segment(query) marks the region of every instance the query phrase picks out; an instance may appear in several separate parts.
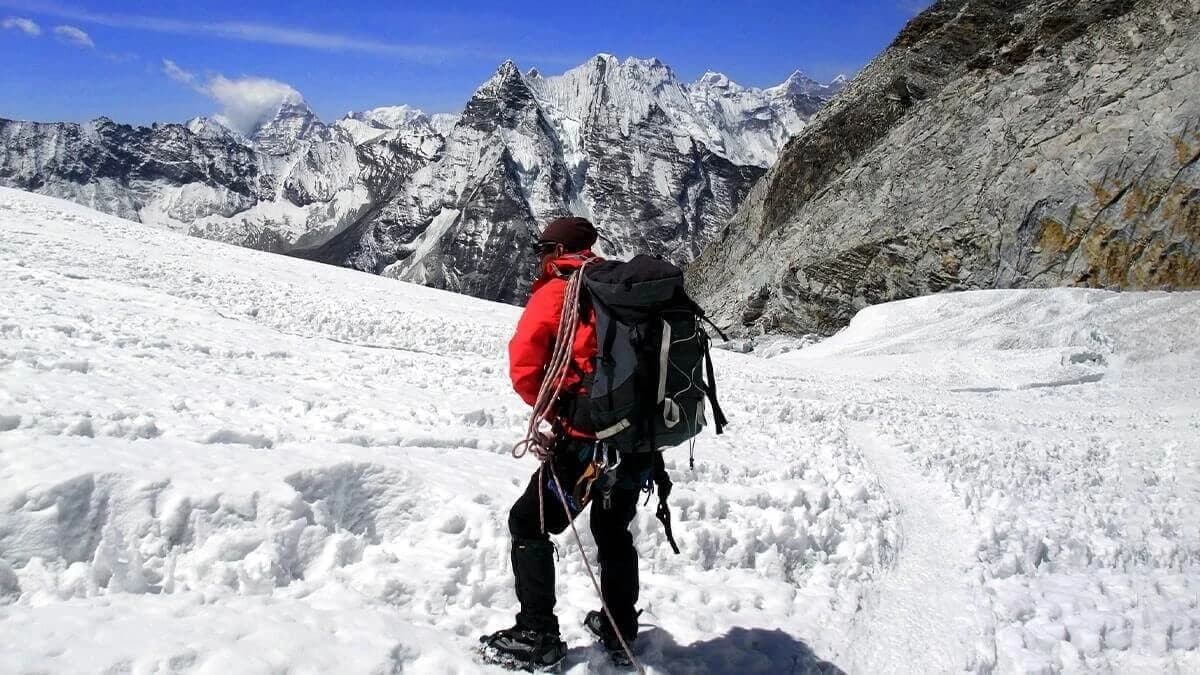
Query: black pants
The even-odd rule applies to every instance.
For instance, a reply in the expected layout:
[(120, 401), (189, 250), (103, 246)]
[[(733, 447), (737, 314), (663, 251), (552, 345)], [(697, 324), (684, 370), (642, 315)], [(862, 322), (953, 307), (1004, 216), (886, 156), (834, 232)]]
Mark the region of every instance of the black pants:
[[(525, 491), (512, 506), (509, 516), (509, 528), (512, 541), (512, 562), (516, 583), (516, 593), (521, 606), (516, 622), (523, 627), (558, 634), (558, 622), (554, 612), (556, 602), (553, 548), (547, 533), (558, 534), (568, 527), (569, 522), (549, 468), (543, 471), (540, 486), (536, 472)], [(592, 494), (590, 527), (597, 546), (603, 597), (623, 635), (631, 640), (637, 633), (636, 605), (639, 593), (637, 554), (628, 526), (635, 514), (640, 489), (650, 475), (653, 465), (650, 457), (641, 454), (623, 457), (607, 505), (601, 494)], [(572, 520), (581, 511), (571, 497), (577, 480), (590, 460), (593, 443), (568, 441), (559, 444), (554, 453), (554, 472), (561, 481), (569, 502)], [(546, 534), (540, 530), (538, 491), (541, 490)]]

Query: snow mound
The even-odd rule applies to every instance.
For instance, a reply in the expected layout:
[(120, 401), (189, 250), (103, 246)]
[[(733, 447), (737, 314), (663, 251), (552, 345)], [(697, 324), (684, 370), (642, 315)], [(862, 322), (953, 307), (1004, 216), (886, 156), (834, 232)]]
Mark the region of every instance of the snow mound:
[(1198, 293), (1122, 293), (1084, 289), (976, 291), (919, 298), (869, 307), (859, 312), (845, 330), (820, 343), (782, 357), (796, 364), (818, 364), (824, 360), (851, 357), (874, 364), (878, 372), (968, 391), (1054, 387), (1096, 382), (1106, 378), (1117, 382), (1128, 363), (1163, 371), (1200, 362), (1200, 319), (1197, 315)]
[(868, 307), (859, 312), (844, 331), (797, 355), (806, 358), (908, 354), (919, 352), (1067, 349), (1105, 345), (1106, 352), (1118, 352), (1142, 360), (1170, 354), (1194, 354), (1197, 349), (1196, 333), (1200, 320), (1194, 313), (1198, 297), (1197, 293), (1120, 293), (1098, 290), (1061, 288), (1041, 290), (990, 290), (928, 296)]

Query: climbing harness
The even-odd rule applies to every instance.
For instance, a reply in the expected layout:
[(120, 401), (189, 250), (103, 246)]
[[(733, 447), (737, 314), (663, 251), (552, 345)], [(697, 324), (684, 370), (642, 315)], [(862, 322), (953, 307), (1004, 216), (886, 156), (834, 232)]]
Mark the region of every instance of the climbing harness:
[(595, 443), (593, 447), (593, 452), (591, 460), (585, 467), (580, 477), (576, 482), (574, 493), (576, 503), (582, 506), (589, 502), (595, 493), (600, 493), (602, 500), (603, 509), (610, 509), (611, 491), (616, 482), (616, 471), (621, 463), (621, 455), (602, 443)]

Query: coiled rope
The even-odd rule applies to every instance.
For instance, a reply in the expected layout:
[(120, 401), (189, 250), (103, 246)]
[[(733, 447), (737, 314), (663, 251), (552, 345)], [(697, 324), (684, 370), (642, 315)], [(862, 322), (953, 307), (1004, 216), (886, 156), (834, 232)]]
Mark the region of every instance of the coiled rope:
[(600, 599), (603, 611), (624, 652), (639, 674), (644, 674), (645, 670), (636, 658), (617, 625), (611, 611), (604, 600), (600, 584), (585, 551), (566, 498), (565, 490), (553, 467), (553, 452), (554, 436), (541, 430), (542, 422), (552, 423), (555, 412), (554, 407), (563, 391), (565, 374), (573, 357), (574, 338), (579, 320), (579, 299), (584, 270), (597, 259), (589, 258), (583, 260), (581, 265), (570, 278), (565, 293), (553, 352), (532, 411), (525, 438), (513, 447), (512, 455), (519, 459), (531, 452), (541, 461), (537, 474), (540, 530), (545, 533), (544, 491), (546, 486), (544, 475), (548, 468), (575, 541), (593, 585)]

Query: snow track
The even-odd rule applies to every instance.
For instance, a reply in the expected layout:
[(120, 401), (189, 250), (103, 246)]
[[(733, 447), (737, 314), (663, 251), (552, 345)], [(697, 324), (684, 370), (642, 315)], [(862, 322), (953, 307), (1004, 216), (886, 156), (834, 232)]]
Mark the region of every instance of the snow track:
[[(507, 511), (535, 467), (508, 455), (529, 411), (510, 390), (503, 355), (518, 309), (344, 270), (175, 235), (44, 197), (0, 190), (0, 672), (228, 672), (475, 673), (475, 636), (510, 624), (516, 605), (508, 563)], [(953, 294), (869, 308), (837, 337), (769, 359), (721, 352), (716, 357), (729, 433), (700, 437), (692, 472), (684, 451), (669, 453), (678, 556), (672, 554), (649, 507), (631, 525), (641, 557), (642, 661), (655, 673), (1179, 671), (1198, 672), (1200, 524), (1200, 295), (1053, 290)], [(605, 670), (579, 622), (597, 601), (571, 542), (560, 538), (559, 609), (573, 675)]]
[(899, 511), (898, 549), (892, 553), (890, 569), (881, 577), (875, 594), (867, 600), (855, 623), (849, 664), (851, 672), (952, 672), (966, 669), (974, 635), (978, 634), (971, 595), (966, 585), (966, 573), (973, 563), (970, 519), (939, 479), (931, 480), (911, 464), (906, 446), (863, 425), (857, 425), (849, 436), (865, 454), (868, 468), (874, 472)]

